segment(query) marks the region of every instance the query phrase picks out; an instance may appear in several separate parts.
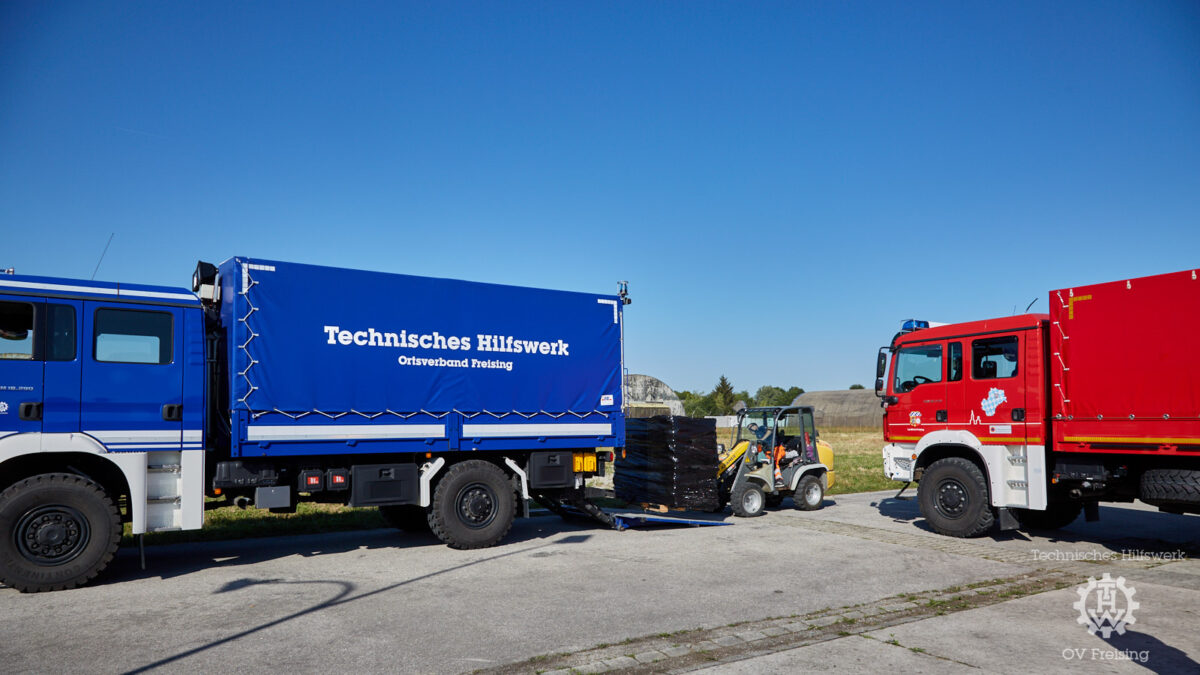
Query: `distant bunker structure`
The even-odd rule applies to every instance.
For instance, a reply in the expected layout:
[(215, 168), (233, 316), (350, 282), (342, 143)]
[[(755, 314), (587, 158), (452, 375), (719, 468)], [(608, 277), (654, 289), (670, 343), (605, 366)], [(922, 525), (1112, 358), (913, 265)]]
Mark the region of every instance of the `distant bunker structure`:
[(878, 429), (882, 426), (880, 400), (872, 390), (862, 389), (858, 390), (846, 390), (805, 392), (794, 400), (792, 406), (813, 406), (815, 422), (818, 428), (869, 428)]
[(630, 374), (625, 376), (625, 412), (627, 417), (636, 418), (643, 418), (659, 415), (685, 416), (683, 403), (672, 389), (662, 381), (651, 376), (638, 374)]

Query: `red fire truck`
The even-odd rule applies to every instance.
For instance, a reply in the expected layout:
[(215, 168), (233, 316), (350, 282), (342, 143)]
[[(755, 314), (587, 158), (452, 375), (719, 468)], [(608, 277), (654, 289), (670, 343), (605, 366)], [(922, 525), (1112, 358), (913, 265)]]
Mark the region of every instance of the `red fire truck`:
[(1050, 314), (1028, 314), (948, 325), (910, 320), (878, 356), (876, 391), (883, 401), (884, 469), (889, 479), (918, 483), (918, 497), (922, 513), (934, 531), (964, 538), (987, 533), (998, 521), (1001, 529), (1064, 527), (1084, 512), (1090, 521), (1098, 517), (1097, 502), (1139, 500), (1173, 513), (1200, 513), (1200, 281), (1195, 270), (1050, 291)]

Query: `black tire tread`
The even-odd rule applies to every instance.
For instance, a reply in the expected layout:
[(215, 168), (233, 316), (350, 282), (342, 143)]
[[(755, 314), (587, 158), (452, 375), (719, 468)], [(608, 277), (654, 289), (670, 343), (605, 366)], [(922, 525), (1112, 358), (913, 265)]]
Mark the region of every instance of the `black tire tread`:
[(742, 506), (744, 495), (751, 490), (756, 490), (763, 494), (763, 505), (766, 505), (765, 494), (760, 487), (751, 481), (746, 480), (734, 487), (731, 494), (730, 504), (734, 515), (740, 517), (755, 517), (762, 516), (765, 512), (765, 508), (761, 509), (756, 512), (748, 512)]
[(1141, 475), (1139, 496), (1143, 501), (1153, 504), (1200, 504), (1200, 471), (1181, 469), (1149, 469)]
[(822, 497), (816, 505), (808, 505), (803, 496), (806, 484), (815, 482), (820, 486), (820, 478), (812, 474), (802, 477), (793, 496), (794, 505), (796, 509), (806, 511), (815, 511), (821, 509), (824, 501), (824, 490), (822, 486)]
[[(515, 514), (515, 497), (510, 489), (511, 485), (503, 470), (491, 463), (483, 460), (468, 460), (453, 465), (438, 483), (434, 491), (428, 523), (433, 534), (450, 547), (462, 550), (469, 550), (489, 547), (503, 539), (511, 528)], [(491, 473), (499, 480), (497, 494), (498, 499), (508, 498), (512, 503), (511, 514), (503, 525), (502, 530), (482, 541), (473, 541), (456, 533), (453, 524), (448, 522), (439, 506), (448, 497), (446, 493), (461, 475), (476, 470)]]
[[(119, 545), (123, 531), (120, 514), (114, 502), (100, 485), (80, 475), (63, 473), (48, 473), (28, 477), (11, 485), (0, 492), (0, 511), (8, 501), (19, 497), (23, 492), (61, 485), (70, 489), (79, 489), (99, 500), (109, 519), (109, 537), (100, 556), (82, 573), (70, 579), (50, 582), (38, 582), (21, 579), (19, 569), (9, 570), (2, 564), (6, 561), (0, 559), (0, 582), (25, 593), (65, 590), (80, 586), (96, 578), (111, 562)], [(11, 534), (3, 531), (0, 535), (8, 540)], [(98, 524), (93, 524), (93, 529), (99, 529)]]
[[(919, 484), (918, 494), (921, 510), (928, 524), (939, 534), (961, 538), (968, 538), (980, 536), (991, 530), (995, 523), (996, 515), (990, 504), (987, 478), (976, 463), (961, 457), (948, 457), (935, 462), (926, 469)], [(938, 470), (949, 470), (953, 468), (964, 471), (967, 478), (980, 489), (983, 506), (974, 522), (967, 523), (965, 527), (954, 529), (938, 524), (938, 515), (927, 512), (927, 501), (920, 489), (924, 486), (931, 486)], [(929, 506), (928, 511), (934, 511), (933, 507)]]

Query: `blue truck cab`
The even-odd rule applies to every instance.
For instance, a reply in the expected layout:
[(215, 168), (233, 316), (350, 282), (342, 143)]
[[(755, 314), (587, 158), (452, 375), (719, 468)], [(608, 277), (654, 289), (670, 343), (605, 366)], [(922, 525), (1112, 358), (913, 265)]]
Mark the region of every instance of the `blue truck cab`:
[(399, 528), (431, 530), (452, 548), (475, 548), (499, 542), (528, 501), (582, 503), (585, 477), (604, 472), (602, 448), (623, 446), (622, 337), (624, 295), (597, 295), (239, 258), (197, 266), (190, 289), (0, 274), (0, 581), (23, 591), (57, 590), (84, 584), (100, 573), (113, 557), (126, 522), (133, 534), (202, 527), (206, 496), (287, 513), (304, 499), (379, 507), (386, 520)]

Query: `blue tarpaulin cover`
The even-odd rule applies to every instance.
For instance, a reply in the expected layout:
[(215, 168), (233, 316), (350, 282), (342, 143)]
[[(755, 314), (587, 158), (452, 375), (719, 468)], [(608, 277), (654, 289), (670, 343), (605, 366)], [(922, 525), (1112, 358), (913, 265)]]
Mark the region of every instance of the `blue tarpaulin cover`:
[(397, 412), (585, 413), (621, 410), (620, 300), (615, 296), (559, 291), (237, 258), (222, 264), (222, 321), (229, 331), (233, 408), (254, 411), (356, 413)]

